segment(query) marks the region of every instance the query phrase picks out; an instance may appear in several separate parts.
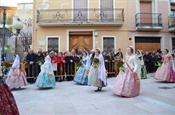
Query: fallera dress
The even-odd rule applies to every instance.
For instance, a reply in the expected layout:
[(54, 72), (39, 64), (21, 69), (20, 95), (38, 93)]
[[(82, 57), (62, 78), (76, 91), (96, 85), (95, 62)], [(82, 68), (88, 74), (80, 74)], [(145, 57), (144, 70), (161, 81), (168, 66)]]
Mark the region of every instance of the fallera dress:
[(41, 70), (37, 78), (36, 83), (37, 87), (42, 88), (51, 88), (56, 85), (55, 75), (54, 75), (52, 67), (51, 60), (50, 56), (48, 56), (50, 55), (46, 56), (44, 64), (41, 66)]
[(15, 59), (12, 66), (9, 71), (7, 75), (6, 83), (10, 89), (17, 88), (21, 88), (19, 87), (24, 86), (28, 85), (26, 78), (26, 73), (20, 69), (20, 60), (18, 55), (16, 55)]
[(140, 71), (140, 73), (139, 74), (141, 79), (146, 79), (147, 77), (147, 73), (145, 65), (144, 66), (143, 55), (141, 54), (139, 55), (137, 55), (137, 59)]
[(94, 57), (99, 59), (99, 64), (97, 67), (94, 62), (93, 64), (92, 62), (91, 68), (90, 66), (90, 70), (88, 76), (88, 85), (101, 88), (102, 87), (106, 87), (107, 85), (106, 71), (104, 63), (104, 59), (101, 53), (99, 56), (100, 57)]
[[(127, 97), (134, 97), (139, 95), (140, 91), (140, 78), (138, 77), (140, 72), (138, 71), (140, 71), (138, 63), (135, 55), (130, 55), (132, 56), (126, 56), (126, 61), (124, 65), (125, 70), (123, 71), (125, 72), (121, 71), (120, 71), (115, 80), (114, 85), (112, 89), (112, 90), (115, 95)], [(133, 76), (135, 75), (132, 73), (134, 72), (136, 72), (137, 73), (137, 77)], [(130, 66), (130, 70), (129, 68), (127, 65), (128, 64)], [(132, 72), (132, 69), (133, 71), (133, 72)], [(127, 64), (126, 63), (127, 61)]]
[(167, 82), (170, 82), (174, 83), (175, 81), (175, 70), (173, 70), (174, 66), (174, 65), (173, 61), (174, 62), (171, 58), (171, 54), (166, 54), (168, 55), (163, 56), (163, 62), (161, 66), (159, 67), (155, 73), (154, 77), (155, 79)]
[(11, 91), (5, 82), (6, 81), (1, 78), (0, 79), (0, 115), (19, 115), (19, 112), (17, 107), (16, 102), (14, 98), (12, 93), (11, 92)]
[(83, 58), (82, 64), (79, 68), (77, 72), (75, 73), (74, 80), (77, 84), (86, 85), (88, 85), (88, 74), (85, 72), (89, 71), (90, 67), (90, 57), (89, 56), (85, 56), (87, 57)]

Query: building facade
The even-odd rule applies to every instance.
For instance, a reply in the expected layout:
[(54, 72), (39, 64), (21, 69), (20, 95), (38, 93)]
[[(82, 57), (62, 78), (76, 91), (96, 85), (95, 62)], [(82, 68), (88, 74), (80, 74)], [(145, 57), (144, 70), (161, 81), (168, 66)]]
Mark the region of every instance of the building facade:
[(132, 11), (129, 10), (128, 13), (129, 22), (128, 23), (129, 36), (132, 37), (132, 43), (136, 50), (137, 49), (141, 49), (145, 52), (146, 51), (152, 52), (153, 50), (157, 51), (155, 50), (161, 49), (163, 52), (164, 48), (167, 48), (171, 50), (169, 51), (171, 51), (175, 50), (175, 0), (131, 0), (133, 1), (128, 0), (128, 9), (132, 9)]
[(40, 48), (47, 51), (52, 51), (50, 50), (59, 51), (70, 51), (73, 49), (77, 49), (82, 50), (85, 48), (91, 50), (97, 48), (108, 51), (112, 49), (123, 48), (127, 47), (129, 45), (128, 40), (128, 31), (127, 33), (128, 28), (127, 13), (126, 14), (127, 8), (127, 0), (58, 0), (38, 0), (34, 2), (34, 11), (33, 26), (33, 49), (37, 51)]
[(33, 4), (33, 33), (32, 48), (36, 51), (41, 48), (43, 50), (49, 51), (53, 50), (59, 52), (71, 51), (73, 49), (77, 49), (81, 50), (85, 48), (89, 50), (97, 48), (107, 51), (113, 49), (117, 50), (119, 47), (124, 52), (127, 46), (131, 45), (137, 49), (141, 49), (145, 51), (149, 51), (167, 48), (173, 50), (174, 46), (174, 42), (175, 32), (172, 17), (170, 20), (169, 16), (173, 17), (174, 9), (174, 0), (35, 0)]

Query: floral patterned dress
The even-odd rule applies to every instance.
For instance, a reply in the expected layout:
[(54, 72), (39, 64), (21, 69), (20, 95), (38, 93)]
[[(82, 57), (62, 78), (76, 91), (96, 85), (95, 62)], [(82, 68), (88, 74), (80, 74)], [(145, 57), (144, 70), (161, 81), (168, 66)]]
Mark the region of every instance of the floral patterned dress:
[(0, 78), (0, 115), (19, 115), (19, 112), (14, 98), (10, 90), (3, 80)]

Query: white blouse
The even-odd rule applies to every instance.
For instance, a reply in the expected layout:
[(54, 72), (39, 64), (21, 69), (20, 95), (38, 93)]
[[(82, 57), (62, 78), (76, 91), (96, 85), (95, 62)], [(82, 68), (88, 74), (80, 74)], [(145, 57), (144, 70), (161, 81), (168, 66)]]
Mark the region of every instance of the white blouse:
[[(125, 60), (133, 70), (134, 72), (138, 73), (139, 71), (139, 67), (138, 63), (137, 58), (135, 55), (130, 55), (132, 56), (126, 56), (126, 59)], [(126, 64), (125, 63), (125, 68), (128, 68)]]

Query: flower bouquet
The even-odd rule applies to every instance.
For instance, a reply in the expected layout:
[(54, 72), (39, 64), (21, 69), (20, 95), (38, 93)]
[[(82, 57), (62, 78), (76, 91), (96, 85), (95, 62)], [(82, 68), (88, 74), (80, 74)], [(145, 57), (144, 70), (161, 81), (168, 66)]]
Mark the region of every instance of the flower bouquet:
[(43, 62), (45, 61), (41, 60), (39, 62), (38, 60), (38, 65), (41, 66), (45, 63)]
[(5, 66), (7, 67), (11, 67), (12, 65), (13, 64), (9, 62), (5, 62)]
[(80, 62), (76, 63), (76, 72), (82, 64), (83, 63)]
[(94, 68), (97, 68), (98, 67), (100, 62), (98, 58), (94, 58), (92, 62), (93, 62)]
[(162, 65), (162, 61), (157, 61), (156, 64), (156, 66), (160, 67)]
[(116, 65), (118, 69), (119, 67), (119, 71), (125, 72), (123, 64), (125, 63), (122, 61), (119, 61)]

